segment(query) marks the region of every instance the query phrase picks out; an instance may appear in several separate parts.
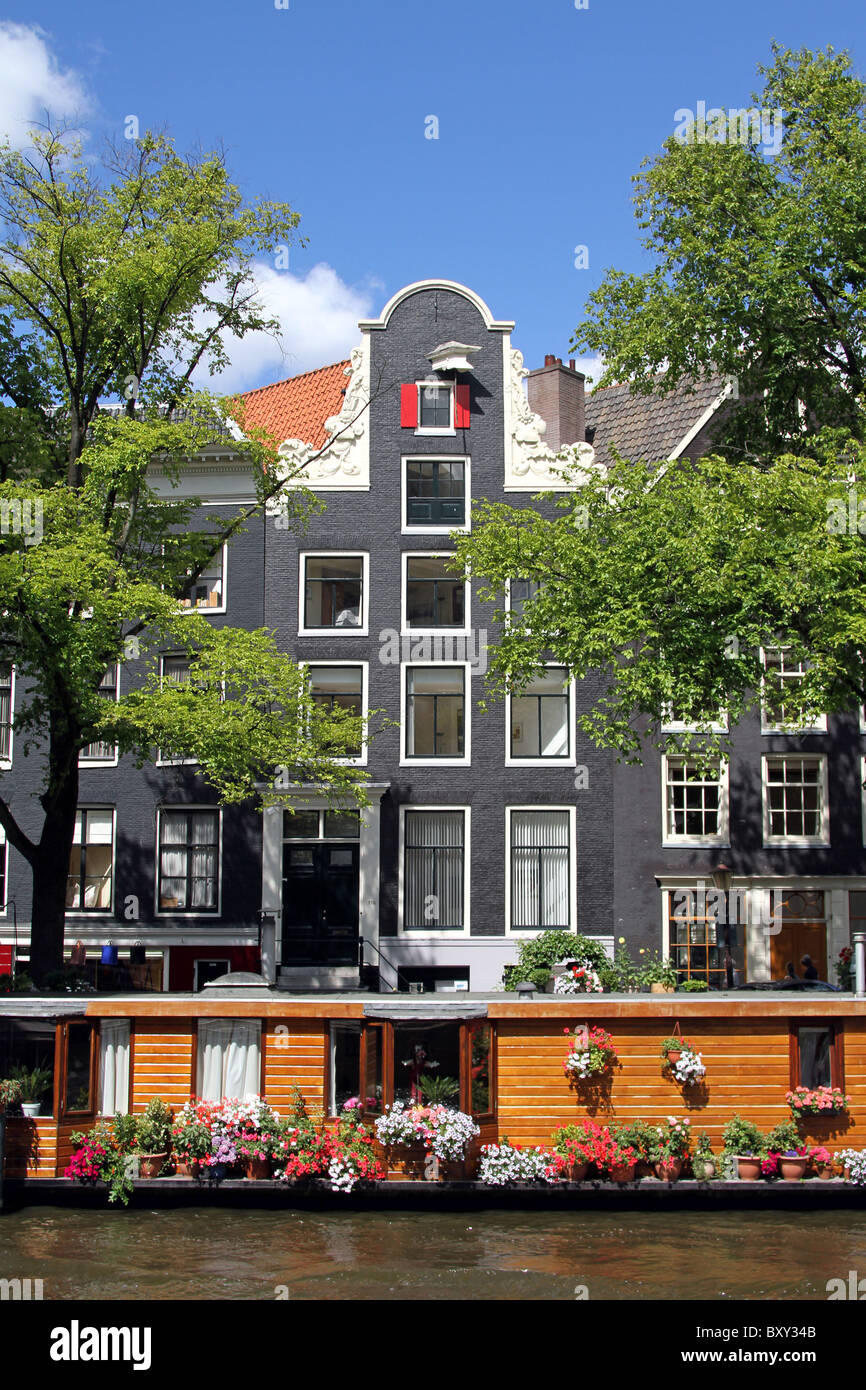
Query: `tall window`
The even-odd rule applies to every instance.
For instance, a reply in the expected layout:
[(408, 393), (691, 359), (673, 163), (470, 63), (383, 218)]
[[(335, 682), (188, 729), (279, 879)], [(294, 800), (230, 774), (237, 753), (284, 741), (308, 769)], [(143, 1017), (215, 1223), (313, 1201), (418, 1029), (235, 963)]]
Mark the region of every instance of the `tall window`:
[(792, 1047), (791, 1052), (791, 1087), (802, 1086), (813, 1089), (823, 1085), (845, 1089), (844, 1069), (843, 1033), (841, 1025), (816, 1021), (804, 1026), (791, 1024)]
[(414, 458), (405, 461), (406, 510), (405, 514), (406, 526), (414, 528), (434, 527), (445, 529), (464, 525), (466, 520), (466, 461), (462, 459), (438, 459)]
[(510, 817), (511, 930), (571, 927), (571, 819), (568, 810), (511, 810)]
[(541, 589), (541, 581), (533, 579), (514, 578), (509, 581), (508, 592), (508, 609), (513, 620), (523, 620), (525, 605), (535, 598)]
[(225, 1098), (247, 1099), (260, 1094), (261, 1060), (261, 1024), (259, 1020), (221, 1019), (198, 1022), (198, 1033), (196, 1092), (205, 1101), (218, 1102)]
[(826, 757), (786, 756), (764, 757), (764, 816), (765, 840), (782, 842), (829, 843), (829, 822), (827, 808)]
[(424, 810), (406, 808), (404, 824), (404, 899), (403, 930), (431, 931), (464, 928), (464, 886), (465, 810)]
[(826, 731), (826, 715), (819, 715), (805, 724), (791, 703), (790, 692), (803, 681), (809, 663), (803, 660), (795, 660), (787, 648), (765, 648), (761, 654), (765, 672), (762, 687), (762, 727), (765, 732), (805, 729), (819, 732)]
[[(364, 667), (360, 665), (327, 665), (309, 664), (308, 671), (313, 700), (318, 705), (330, 711), (343, 710), (358, 717), (364, 717)], [(360, 758), (363, 749), (361, 740), (347, 751), (347, 757)]]
[[(161, 656), (161, 682), (164, 687), (171, 686), (181, 687), (190, 685), (191, 660), (187, 655), (171, 655)], [(171, 750), (160, 749), (158, 753), (158, 759), (161, 763), (174, 764), (195, 763), (196, 759), (187, 757), (182, 753)]]
[(114, 814), (112, 808), (82, 808), (77, 813), (67, 881), (66, 911), (110, 911), (112, 902), (112, 875)]
[(451, 628), (463, 628), (465, 620), (465, 586), (463, 580), (446, 570), (447, 556), (429, 556), (407, 555), (406, 560), (405, 603), (405, 622), (408, 629)]
[(200, 575), (188, 584), (180, 601), (182, 607), (190, 609), (223, 609), (225, 605), (224, 570), (225, 558), (225, 546), (222, 546), (217, 554), (207, 565)]
[(129, 1113), (129, 1077), (130, 1023), (129, 1019), (101, 1019), (100, 1024), (99, 1113), (108, 1116)]
[(13, 678), (12, 663), (0, 663), (0, 762), (11, 763), (12, 747)]
[(158, 902), (160, 912), (216, 913), (218, 909), (219, 863), (219, 812), (215, 810), (161, 809), (159, 813), (159, 837)]
[[(87, 745), (79, 751), (79, 764), (93, 763), (102, 764), (115, 762), (117, 757), (117, 748), (114, 744), (98, 741)], [(119, 666), (116, 664), (109, 667), (104, 674), (98, 688), (98, 694), (101, 701), (114, 702), (118, 699), (119, 685)]]
[(719, 842), (727, 835), (727, 763), (719, 758), (706, 763), (678, 756), (663, 757), (665, 809), (665, 841), (692, 840)]
[(571, 757), (570, 718), (570, 688), (567, 669), (563, 667), (550, 667), (529, 682), (522, 694), (512, 696), (510, 702), (510, 757), (516, 760), (540, 760), (565, 761)]
[(465, 754), (465, 686), (466, 674), (464, 666), (408, 666), (405, 673), (406, 687), (406, 758), (463, 758)]
[(358, 554), (339, 555), (303, 555), (301, 560), (302, 568), (302, 599), (301, 628), (306, 631), (316, 631), (336, 629), (361, 629), (364, 625), (364, 591), (366, 556)]
[(717, 900), (719, 896), (703, 884), (699, 889), (681, 888), (669, 892), (669, 957), (676, 968), (679, 982), (694, 979), (703, 980), (712, 988), (725, 989), (727, 982), (726, 957), (726, 943), (730, 945), (733, 970), (743, 971), (743, 954), (745, 901), (740, 894), (728, 893), (721, 904)]
[(5, 909), (6, 904), (7, 882), (7, 869), (8, 853), (5, 829), (0, 825), (0, 910)]

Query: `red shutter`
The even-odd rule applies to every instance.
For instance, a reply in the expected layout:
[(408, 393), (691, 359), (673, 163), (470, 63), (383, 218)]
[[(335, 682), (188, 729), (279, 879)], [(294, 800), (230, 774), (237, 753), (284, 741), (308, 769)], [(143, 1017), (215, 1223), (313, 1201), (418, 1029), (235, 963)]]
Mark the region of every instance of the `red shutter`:
[(468, 384), (458, 384), (455, 389), (455, 405), (454, 420), (455, 428), (470, 428), (470, 388)]
[(413, 383), (401, 384), (401, 428), (418, 428), (418, 397), (417, 386)]

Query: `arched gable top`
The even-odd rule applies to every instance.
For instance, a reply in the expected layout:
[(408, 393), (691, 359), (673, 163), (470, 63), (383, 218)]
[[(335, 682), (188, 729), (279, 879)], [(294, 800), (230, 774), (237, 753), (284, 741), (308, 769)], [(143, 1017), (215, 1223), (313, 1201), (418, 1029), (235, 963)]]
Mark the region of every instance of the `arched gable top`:
[(477, 310), (481, 316), (487, 329), (511, 332), (515, 326), (513, 321), (503, 321), (494, 319), (488, 305), (473, 291), (460, 283), (442, 279), (431, 279), (413, 283), (401, 289), (388, 301), (379, 318), (361, 320), (359, 326), (362, 331), (386, 329), (391, 316), (396, 308), (413, 294), (431, 290), (445, 290), (459, 294), (469, 301)]

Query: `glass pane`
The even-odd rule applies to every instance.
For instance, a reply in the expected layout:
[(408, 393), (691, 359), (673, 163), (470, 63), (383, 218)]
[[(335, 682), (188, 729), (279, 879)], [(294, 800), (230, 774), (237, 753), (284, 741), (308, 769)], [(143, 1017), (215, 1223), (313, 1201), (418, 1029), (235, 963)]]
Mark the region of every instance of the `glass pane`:
[(460, 1099), (459, 1080), (460, 1076), (459, 1051), (460, 1024), (452, 1023), (394, 1024), (394, 1097), (406, 1102), (427, 1104), (440, 1103), (459, 1110)]
[(332, 1025), (331, 1035), (332, 1057), (332, 1082), (330, 1111), (333, 1116), (339, 1114), (347, 1100), (359, 1098), (360, 1064), (360, 1025), (339, 1026)]
[(361, 624), (363, 579), (363, 556), (340, 556), (336, 557), (307, 557), (305, 561), (305, 625), (312, 628), (327, 627), (357, 627)]
[(488, 1113), (491, 1108), (490, 1085), (490, 1060), (492, 1033), (490, 1024), (481, 1024), (472, 1027), (470, 1041), (470, 1065), (471, 1107), (474, 1114)]
[(798, 1028), (800, 1071), (799, 1084), (811, 1089), (831, 1085), (831, 1034), (827, 1028)]
[(366, 1068), (363, 1080), (363, 1099), (365, 1112), (375, 1115), (383, 1111), (383, 1098), (381, 1032), (380, 1028), (368, 1027), (366, 1031)]
[(330, 839), (359, 839), (360, 827), (359, 813), (354, 811), (326, 811), (324, 815), (324, 837)]
[(41, 1020), (0, 1018), (0, 1078), (16, 1077), (25, 1082), (24, 1100), (40, 1104), (40, 1114), (49, 1115), (53, 1112), (53, 1097), (55, 1046), (55, 1025)]
[(419, 393), (419, 427), (449, 429), (451, 422), (450, 398), (451, 394), (450, 388), (444, 385), (437, 384), (421, 386)]
[(65, 1111), (86, 1111), (91, 1108), (90, 1077), (91, 1031), (89, 1026), (70, 1024), (68, 1030), (66, 1092)]
[(319, 839), (319, 812), (315, 810), (300, 810), (294, 812), (284, 811), (283, 822), (283, 837), (289, 839)]

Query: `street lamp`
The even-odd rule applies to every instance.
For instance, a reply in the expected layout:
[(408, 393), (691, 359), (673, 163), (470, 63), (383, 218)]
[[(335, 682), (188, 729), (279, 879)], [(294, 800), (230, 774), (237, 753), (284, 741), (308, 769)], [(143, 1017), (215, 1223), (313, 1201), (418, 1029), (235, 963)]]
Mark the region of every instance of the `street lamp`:
[(733, 877), (732, 870), (725, 863), (719, 863), (712, 873), (714, 887), (724, 894), (724, 934), (726, 989), (733, 989), (733, 961), (731, 949), (730, 928), (729, 896)]

